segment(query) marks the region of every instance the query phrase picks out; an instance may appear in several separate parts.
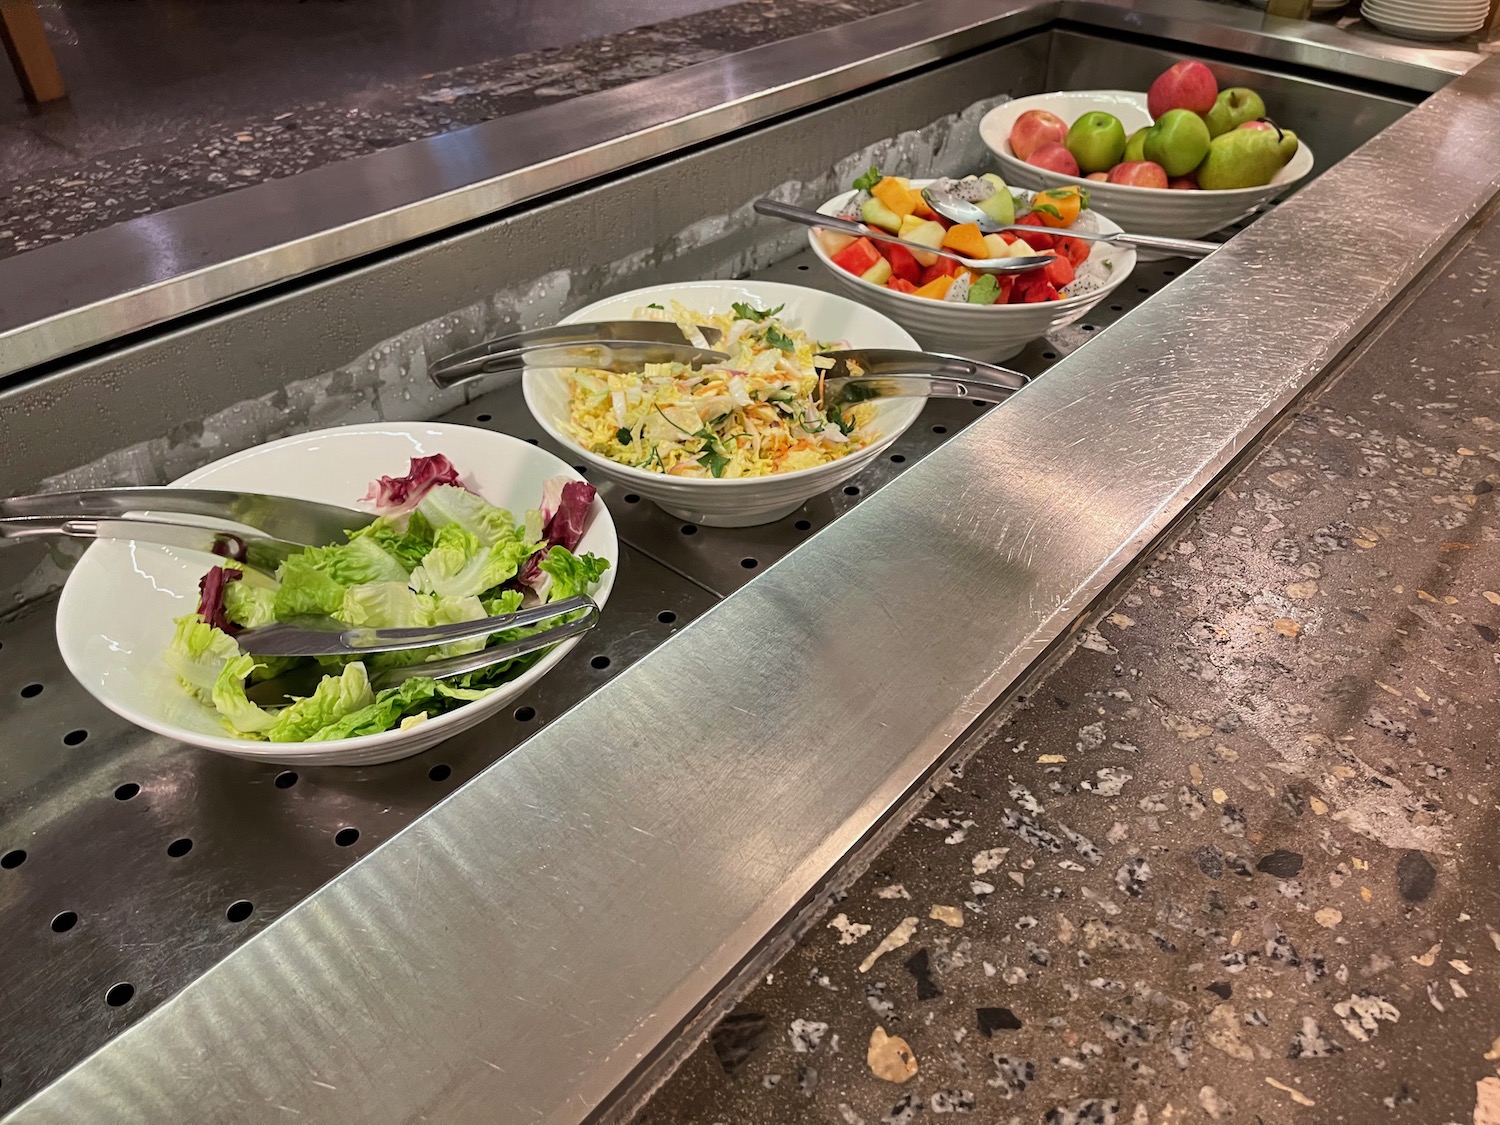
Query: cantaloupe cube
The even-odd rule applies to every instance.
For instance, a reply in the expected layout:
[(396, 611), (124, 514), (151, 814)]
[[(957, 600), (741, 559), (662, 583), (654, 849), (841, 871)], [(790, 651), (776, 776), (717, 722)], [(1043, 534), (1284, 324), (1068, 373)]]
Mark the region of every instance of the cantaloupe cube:
[(915, 210), (917, 201), (913, 192), (894, 177), (885, 177), (871, 189), (871, 194), (897, 215), (904, 218)]
[(950, 249), (963, 256), (976, 259), (981, 259), (989, 256), (983, 235), (976, 223), (960, 223), (948, 229), (941, 244), (943, 248)]
[(914, 295), (942, 301), (955, 279), (950, 275), (945, 275), (937, 278), (920, 287), (915, 291)]

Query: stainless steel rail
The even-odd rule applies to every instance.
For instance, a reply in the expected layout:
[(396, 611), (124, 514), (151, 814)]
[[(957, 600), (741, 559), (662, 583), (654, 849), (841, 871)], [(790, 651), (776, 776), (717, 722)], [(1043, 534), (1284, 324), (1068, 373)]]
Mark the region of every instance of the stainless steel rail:
[(1038, 381), (789, 555), (350, 869), (12, 1115), (14, 1122), (252, 1122), (283, 1116), (322, 1121), (582, 1121), (599, 1112), (813, 890), (1123, 567), (1477, 215), (1500, 189), (1500, 59), (1473, 69)]
[(546, 107), (148, 216), (0, 261), (0, 376), (12, 374), (248, 293), (394, 247), (500, 211), (553, 190), (602, 176), (1062, 19), (1113, 30), (1199, 43), (1422, 91), (1433, 91), (1480, 60), (1477, 54), (1352, 35), (1326, 26), (1272, 19), (1196, 0), (930, 0), (882, 15), (723, 58), (643, 82)]

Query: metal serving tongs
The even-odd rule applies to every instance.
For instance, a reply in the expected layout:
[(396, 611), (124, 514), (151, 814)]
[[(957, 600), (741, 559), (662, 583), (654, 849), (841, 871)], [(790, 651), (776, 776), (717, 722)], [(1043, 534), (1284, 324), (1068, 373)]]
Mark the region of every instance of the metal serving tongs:
[(138, 541), (199, 551), (238, 563), (270, 576), (289, 557), (305, 550), (307, 545), (243, 531), (208, 527), (146, 517), (126, 518), (100, 518), (41, 516), (0, 517), (0, 539), (69, 538)]
[(429, 378), (443, 390), (478, 377), (519, 370), (524, 367), (582, 368), (622, 372), (637, 371), (647, 363), (679, 363), (693, 367), (727, 361), (729, 354), (711, 350), (722, 338), (721, 330), (707, 326), (695, 326), (705, 347), (693, 341), (672, 321), (626, 320), (554, 326), (509, 334), (440, 358), (429, 369)]
[(1030, 379), (1020, 372), (960, 357), (939, 353), (893, 349), (851, 349), (824, 352), (819, 355), (835, 361), (832, 367), (824, 368), (823, 395), (824, 409), (835, 409), (885, 397), (985, 398), (1001, 401), (1026, 386)]
[[(350, 627), (331, 618), (312, 618), (272, 624), (240, 632), (234, 637), (242, 650), (253, 655), (303, 657), (329, 655), (356, 656), (413, 649), (489, 637), (495, 633), (534, 626), (557, 618), (563, 621), (556, 627), (463, 655), (374, 671), (370, 675), (371, 687), (379, 691), (413, 677), (450, 678), (518, 658), (585, 633), (597, 624), (600, 609), (592, 599), (583, 595), (503, 615), (444, 625), (394, 628)], [(254, 684), (247, 691), (248, 699), (264, 707), (311, 694), (328, 670), (320, 665), (309, 665)]]

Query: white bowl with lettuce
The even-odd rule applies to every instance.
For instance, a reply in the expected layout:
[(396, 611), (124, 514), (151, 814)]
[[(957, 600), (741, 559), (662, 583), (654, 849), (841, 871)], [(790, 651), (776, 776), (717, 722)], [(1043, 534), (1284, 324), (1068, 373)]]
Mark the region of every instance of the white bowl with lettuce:
[[(400, 653), (332, 665), (312, 696), (284, 708), (263, 710), (244, 697), (245, 684), (287, 669), (243, 655), (231, 635), (198, 617), (200, 610), (232, 631), (300, 613), (323, 612), (349, 623), (379, 627), (468, 620), (582, 590), (604, 607), (618, 566), (619, 542), (604, 503), (571, 467), (543, 450), (504, 434), (441, 423), (376, 423), (308, 433), (245, 450), (181, 478), (175, 485), (273, 494), (389, 513), (347, 544), (315, 549), (287, 561), (274, 580), (249, 571), (230, 579), (207, 554), (142, 543), (101, 541), (89, 546), (64, 588), (57, 614), (57, 643), (72, 674), (105, 706), (140, 727), (199, 747), (248, 759), (303, 765), (369, 765), (414, 755), (496, 714), (555, 667), (577, 639), (507, 667), (443, 682), (420, 676), (379, 692), (371, 688), (367, 674)], [(419, 650), (416, 659), (453, 655), (449, 650)]]

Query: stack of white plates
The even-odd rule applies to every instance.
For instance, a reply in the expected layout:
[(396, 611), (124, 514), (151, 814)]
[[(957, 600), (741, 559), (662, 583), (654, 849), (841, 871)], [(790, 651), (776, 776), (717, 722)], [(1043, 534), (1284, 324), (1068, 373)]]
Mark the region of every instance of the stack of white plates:
[(1444, 41), (1463, 37), (1481, 29), (1489, 12), (1489, 0), (1362, 0), (1361, 15), (1378, 28), (1396, 36), (1427, 41)]

